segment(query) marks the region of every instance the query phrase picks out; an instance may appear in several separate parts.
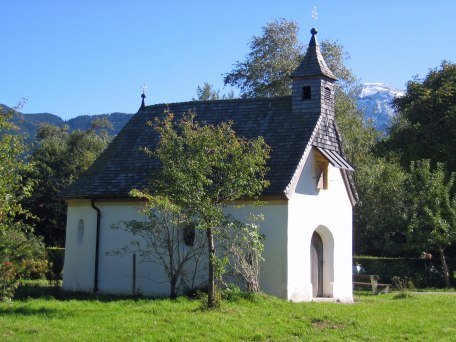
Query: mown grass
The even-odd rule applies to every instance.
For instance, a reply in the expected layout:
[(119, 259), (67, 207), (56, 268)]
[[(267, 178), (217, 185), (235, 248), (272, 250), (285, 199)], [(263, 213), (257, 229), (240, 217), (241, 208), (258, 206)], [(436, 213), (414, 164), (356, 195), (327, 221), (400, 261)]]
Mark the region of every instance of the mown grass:
[(268, 296), (257, 296), (252, 300), (241, 299), (223, 303), (220, 309), (213, 311), (204, 311), (200, 301), (181, 297), (176, 300), (160, 299), (155, 300), (86, 295), (64, 294), (59, 300), (52, 295), (52, 290), (37, 288), (19, 292), (18, 298), (12, 304), (0, 303), (0, 340), (73, 341), (172, 340), (209, 340), (213, 341), (256, 340), (288, 341), (293, 340), (408, 340), (453, 340), (456, 333), (456, 295), (451, 293), (415, 294), (400, 299), (394, 294), (375, 296), (365, 293), (357, 293), (355, 304), (319, 303), (291, 303)]

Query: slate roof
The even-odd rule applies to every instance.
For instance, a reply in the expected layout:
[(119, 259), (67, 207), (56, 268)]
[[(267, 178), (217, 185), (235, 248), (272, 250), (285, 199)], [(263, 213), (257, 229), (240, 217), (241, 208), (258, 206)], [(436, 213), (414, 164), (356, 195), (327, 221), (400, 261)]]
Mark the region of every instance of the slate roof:
[(332, 72), (328, 67), (325, 62), (316, 38), (317, 30), (313, 28), (311, 31), (312, 35), (306, 54), (301, 63), (298, 67), (292, 74), (291, 78), (317, 77), (325, 76), (326, 77), (334, 80), (338, 80), (337, 79)]
[(145, 147), (152, 149), (157, 145), (158, 135), (147, 123), (156, 117), (163, 118), (165, 109), (169, 109), (178, 118), (190, 110), (196, 113), (196, 120), (214, 124), (229, 120), (233, 121), (233, 127), (237, 134), (246, 138), (255, 138), (262, 135), (272, 149), (268, 165), (270, 169), (266, 177), (272, 184), (264, 191), (264, 195), (283, 194), (293, 175), (319, 119), (320, 113), (294, 113), (291, 109), (291, 96), (284, 97), (208, 101), (200, 102), (196, 101), (190, 102), (157, 105), (141, 107), (138, 113), (131, 119), (103, 153), (85, 173), (62, 193), (63, 198), (94, 198), (127, 197), (130, 190), (134, 188), (144, 189), (148, 184), (148, 180), (160, 166), (158, 161), (147, 156), (141, 149)]

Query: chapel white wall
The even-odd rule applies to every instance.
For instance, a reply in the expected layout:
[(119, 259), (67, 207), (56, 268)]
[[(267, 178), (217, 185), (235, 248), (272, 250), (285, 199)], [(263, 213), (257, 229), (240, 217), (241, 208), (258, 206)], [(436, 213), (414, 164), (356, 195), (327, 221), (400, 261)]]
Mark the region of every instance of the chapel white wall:
[(226, 208), (225, 212), (232, 215), (237, 219), (246, 222), (250, 214), (258, 215), (263, 214), (265, 220), (260, 222), (260, 232), (265, 236), (263, 257), (265, 261), (261, 264), (260, 275), (260, 287), (263, 292), (272, 295), (285, 299), (287, 298), (287, 226), (288, 216), (287, 201), (282, 201), (272, 202), (266, 205), (260, 206), (245, 205), (241, 207), (232, 205)]
[[(109, 255), (107, 254), (128, 245), (131, 241), (137, 239), (129, 233), (122, 229), (112, 229), (112, 225), (116, 224), (121, 221), (138, 220), (145, 219), (137, 212), (142, 203), (128, 202), (121, 203), (111, 202), (95, 202), (101, 213), (99, 263), (99, 279), (98, 288), (101, 293), (120, 294), (128, 295), (133, 293), (132, 255)], [(88, 200), (68, 203), (67, 227), (63, 287), (68, 290), (88, 292), (93, 291), (96, 232), (96, 213)], [(252, 213), (256, 215), (263, 213), (266, 219), (261, 223), (261, 233), (266, 236), (264, 255), (265, 261), (262, 266), (260, 280), (262, 290), (266, 293), (283, 298), (287, 296), (286, 238), (287, 218), (287, 206), (285, 201), (258, 207), (249, 205), (242, 206), (236, 205), (228, 205), (225, 211), (240, 220), (244, 220)], [(136, 272), (136, 290), (146, 295), (157, 296), (169, 296), (169, 284), (163, 270), (159, 265), (151, 263), (143, 263), (137, 255)], [(203, 283), (207, 277), (207, 257), (203, 256), (202, 264), (198, 273), (197, 283)], [(85, 226), (85, 232), (82, 244), (77, 243), (77, 226), (80, 219), (84, 220)]]
[(352, 206), (340, 170), (329, 165), (328, 172), (329, 185), (327, 190), (316, 190), (315, 150), (311, 150), (304, 166), (295, 190), (289, 201), (288, 214), (288, 282), (287, 299), (294, 301), (312, 301), (312, 287), (310, 273), (310, 258), (311, 238), (314, 231), (318, 232), (322, 238), (324, 247), (324, 282), (323, 295), (340, 301), (349, 302), (353, 301), (352, 288)]
[[(101, 212), (99, 262), (99, 277), (98, 288), (101, 293), (131, 295), (133, 291), (133, 257), (131, 253), (123, 255), (116, 255), (112, 253), (128, 245), (132, 241), (139, 239), (123, 229), (113, 229), (112, 226), (122, 221), (137, 220), (144, 220), (144, 216), (139, 214), (138, 210), (141, 206), (140, 202), (117, 203), (113, 202), (94, 202)], [(89, 201), (69, 203), (68, 207), (63, 288), (70, 290), (88, 292), (93, 291), (96, 235), (96, 212), (91, 206)], [(170, 287), (162, 267), (156, 263), (144, 262), (137, 252), (136, 261), (136, 281), (135, 292), (152, 296), (168, 296), (170, 292)], [(85, 229), (86, 233), (82, 245), (78, 244), (76, 237), (77, 233), (77, 225), (80, 218), (86, 222)], [(199, 271), (197, 282), (202, 283), (205, 272)]]

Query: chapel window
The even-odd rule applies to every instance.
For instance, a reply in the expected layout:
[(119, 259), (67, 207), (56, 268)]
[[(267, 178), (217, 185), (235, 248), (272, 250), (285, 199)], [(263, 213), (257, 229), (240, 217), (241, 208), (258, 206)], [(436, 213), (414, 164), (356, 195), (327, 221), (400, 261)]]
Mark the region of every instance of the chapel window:
[(309, 86), (306, 86), (302, 87), (302, 99), (305, 100), (310, 100), (311, 98), (311, 87)]
[(328, 160), (319, 153), (317, 151), (315, 161), (315, 172), (316, 188), (319, 190), (327, 190), (328, 188), (329, 181), (328, 180), (328, 170), (329, 164)]
[(182, 229), (183, 236), (183, 240), (185, 245), (190, 247), (194, 245), (196, 231), (194, 226), (193, 224), (189, 224)]

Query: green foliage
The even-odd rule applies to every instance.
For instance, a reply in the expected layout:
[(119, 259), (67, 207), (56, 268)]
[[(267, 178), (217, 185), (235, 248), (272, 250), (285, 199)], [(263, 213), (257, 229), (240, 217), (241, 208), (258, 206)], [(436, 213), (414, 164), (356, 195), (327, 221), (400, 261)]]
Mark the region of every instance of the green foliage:
[(437, 287), (443, 287), (445, 284), (441, 267), (438, 265), (439, 261), (437, 260), (429, 260), (413, 258), (409, 258), (359, 257), (354, 257), (353, 262), (361, 265), (366, 270), (367, 274), (380, 275), (380, 283), (388, 283), (395, 284), (394, 277), (398, 277), (403, 280), (408, 279), (416, 288)]
[(266, 163), (269, 152), (269, 148), (261, 136), (254, 140), (249, 140), (237, 137), (230, 123), (222, 123), (218, 125), (202, 125), (197, 122), (194, 114), (187, 115), (177, 122), (173, 121), (173, 115), (169, 114), (164, 120), (155, 122), (154, 127), (161, 137), (156, 150), (149, 153), (154, 157), (158, 158), (162, 163), (162, 168), (157, 178), (151, 185), (154, 194), (168, 197), (171, 202), (185, 209), (193, 217), (198, 218), (198, 228), (216, 228), (225, 217), (222, 210), (224, 202), (238, 199), (242, 197), (257, 197), (269, 183), (265, 178), (267, 170)]
[(219, 90), (215, 90), (213, 86), (207, 82), (205, 82), (202, 86), (198, 86), (197, 89), (197, 98), (192, 100), (206, 101), (215, 100), (219, 100), (220, 96), (219, 94), (220, 92)]
[(420, 160), (422, 161), (412, 162), (410, 166), (410, 175), (408, 181), (410, 217), (409, 231), (411, 241), (418, 243), (425, 248), (434, 248), (437, 246), (445, 247), (456, 242), (456, 196), (454, 190), (456, 173), (446, 176), (444, 164), (438, 163), (433, 170), (429, 160)]
[(29, 209), (31, 213), (38, 218), (36, 231), (39, 235), (43, 236), (47, 245), (54, 246), (63, 246), (65, 237), (66, 204), (59, 197), (59, 192), (79, 177), (94, 161), (107, 146), (111, 138), (108, 133), (111, 126), (107, 118), (94, 120), (91, 128), (85, 131), (77, 130), (69, 133), (67, 126), (59, 127), (48, 124), (44, 124), (38, 129), (36, 145), (30, 157), (30, 163), (34, 167), (25, 173), (29, 179), (36, 183), (32, 196), (22, 201), (23, 205)]
[(291, 84), (290, 75), (298, 66), (303, 54), (303, 48), (298, 39), (298, 26), (296, 22), (280, 19), (266, 24), (262, 29), (262, 36), (253, 36), (250, 42), (250, 51), (243, 62), (236, 62), (232, 71), (224, 76), (224, 84), (238, 87), (242, 98), (277, 96), (282, 96), (291, 94)]
[(10, 122), (14, 112), (3, 112), (0, 108), (0, 234), (18, 224), (16, 219), (18, 216), (25, 217), (30, 215), (21, 205), (21, 200), (30, 195), (32, 189), (33, 183), (24, 179), (23, 173), (30, 170), (30, 166), (25, 163), (21, 158), (26, 150), (25, 146), (21, 137), (12, 133), (18, 128)]
[(197, 89), (197, 98), (194, 98), (191, 100), (196, 101), (207, 101), (223, 99), (233, 99), (234, 97), (234, 92), (232, 91), (229, 92), (220, 96), (220, 90), (216, 90), (213, 85), (207, 82), (204, 82), (203, 86), (198, 86)]
[(47, 247), (48, 263), (48, 269), (47, 278), (52, 282), (50, 283), (58, 284), (58, 281), (62, 280), (63, 273), (64, 259), (65, 249), (56, 247)]
[(354, 175), (359, 196), (359, 202), (355, 209), (355, 228), (354, 241), (356, 253), (380, 255), (399, 255), (410, 247), (406, 243), (407, 219), (405, 198), (407, 191), (405, 187), (406, 174), (398, 163), (381, 158), (376, 158), (372, 156), (365, 156), (364, 162), (358, 163), (357, 171)]
[(416, 161), (422, 159), (430, 159), (433, 164), (440, 162), (445, 163), (449, 171), (456, 171), (456, 114), (456, 64), (444, 61), (440, 68), (431, 70), (423, 80), (416, 78), (408, 82), (405, 96), (396, 99), (394, 103), (399, 113), (397, 121), (390, 129), (390, 137), (386, 141), (382, 149), (395, 151), (399, 154), (404, 167), (408, 167), (411, 161)]
[(11, 122), (13, 111), (5, 113), (0, 112), (0, 300), (7, 300), (12, 297), (17, 286), (20, 278), (40, 273), (40, 262), (45, 259), (41, 242), (33, 234), (33, 227), (25, 225), (22, 219), (31, 218), (30, 213), (20, 204), (31, 192), (33, 183), (21, 175), (30, 170), (30, 166), (25, 163), (22, 158), (26, 150), (21, 137), (13, 134), (16, 128)]
[(410, 166), (410, 173), (408, 181), (409, 198), (408, 202), (409, 208), (409, 218), (410, 222), (408, 227), (409, 237), (411, 242), (425, 249), (429, 248), (438, 250), (442, 264), (443, 272), (447, 288), (451, 286), (451, 276), (447, 265), (445, 251), (448, 246), (454, 246), (456, 241), (456, 204), (455, 181), (456, 173), (454, 172), (447, 176), (444, 165), (438, 162), (433, 170), (429, 160), (421, 160), (416, 162), (412, 162)]
[(221, 232), (225, 223), (231, 221), (223, 212), (223, 208), (226, 202), (244, 198), (255, 198), (270, 184), (265, 178), (267, 170), (266, 163), (269, 157), (269, 148), (262, 137), (251, 140), (237, 137), (230, 122), (217, 125), (199, 124), (195, 119), (195, 115), (190, 113), (177, 121), (173, 120), (173, 116), (170, 112), (163, 120), (157, 119), (152, 125), (159, 135), (160, 139), (155, 151), (147, 151), (154, 157), (161, 161), (162, 167), (156, 179), (151, 182), (151, 194), (165, 199), (179, 208), (194, 221), (197, 228), (206, 230), (209, 259), (209, 287), (208, 306), (212, 308), (216, 305), (216, 291), (215, 280), (220, 277), (224, 256), (217, 256), (214, 240)]

